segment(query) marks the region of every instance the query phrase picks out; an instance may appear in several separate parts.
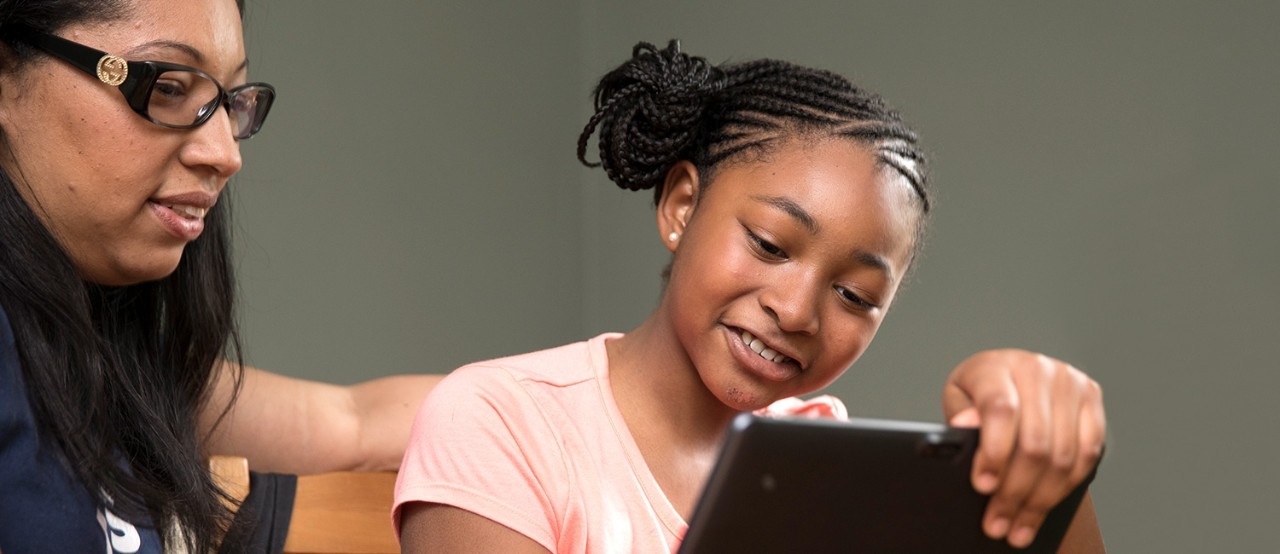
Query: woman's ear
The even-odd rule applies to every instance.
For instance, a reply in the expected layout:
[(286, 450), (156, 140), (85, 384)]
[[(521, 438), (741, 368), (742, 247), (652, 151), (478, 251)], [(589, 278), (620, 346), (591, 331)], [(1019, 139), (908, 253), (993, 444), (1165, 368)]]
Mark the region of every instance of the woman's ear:
[(680, 161), (673, 165), (667, 173), (663, 186), (663, 191), (659, 199), (656, 212), (658, 228), (663, 242), (669, 251), (674, 252), (682, 237), (696, 205), (699, 194), (699, 177), (697, 169), (690, 161)]

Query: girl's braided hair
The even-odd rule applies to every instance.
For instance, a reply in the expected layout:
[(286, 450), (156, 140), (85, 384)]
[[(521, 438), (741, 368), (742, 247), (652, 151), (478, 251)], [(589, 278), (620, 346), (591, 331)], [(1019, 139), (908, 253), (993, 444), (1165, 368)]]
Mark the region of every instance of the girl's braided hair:
[[(682, 53), (678, 41), (672, 40), (664, 50), (643, 42), (634, 47), (631, 59), (604, 76), (595, 89), (595, 112), (578, 138), (578, 159), (589, 167), (602, 166), (610, 179), (627, 190), (654, 189), (655, 201), (660, 198), (666, 173), (677, 161), (688, 160), (695, 165), (706, 184), (720, 163), (750, 155), (763, 156), (787, 139), (840, 136), (856, 140), (875, 151), (881, 163), (898, 171), (910, 184), (919, 199), (922, 212), (926, 215), (932, 205), (925, 172), (925, 159), (915, 135), (877, 94), (861, 89), (835, 73), (767, 59), (713, 67), (703, 58)], [(598, 131), (600, 163), (589, 162), (585, 157), (589, 138)]]

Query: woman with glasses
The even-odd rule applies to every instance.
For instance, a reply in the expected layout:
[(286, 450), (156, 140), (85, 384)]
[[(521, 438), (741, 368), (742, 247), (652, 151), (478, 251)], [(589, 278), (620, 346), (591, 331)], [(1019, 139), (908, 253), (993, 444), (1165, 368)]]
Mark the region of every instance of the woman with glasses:
[(429, 376), (387, 378), (346, 388), (281, 377), (238, 364), (226, 192), (227, 180), (241, 168), (240, 142), (259, 132), (276, 96), (270, 84), (249, 82), (238, 0), (0, 0), (0, 552), (206, 552), (216, 545), (230, 515), (205, 465), (208, 454), (242, 454), (259, 470), (304, 473), (330, 470), (395, 468), (399, 463), (414, 408), (437, 379)]

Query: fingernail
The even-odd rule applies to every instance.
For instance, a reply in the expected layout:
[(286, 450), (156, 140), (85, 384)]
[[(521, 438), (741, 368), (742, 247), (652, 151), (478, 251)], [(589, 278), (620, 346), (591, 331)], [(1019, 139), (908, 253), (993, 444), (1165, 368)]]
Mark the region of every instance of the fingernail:
[(1010, 526), (1010, 520), (1003, 518), (995, 518), (988, 526), (988, 535), (994, 538), (1003, 538), (1008, 531)]
[(975, 480), (975, 487), (977, 491), (983, 494), (989, 494), (994, 491), (998, 483), (997, 477), (991, 473), (980, 473)]
[(1009, 543), (1014, 546), (1020, 548), (1024, 548), (1030, 545), (1034, 539), (1035, 536), (1035, 532), (1032, 528), (1023, 526), (1016, 529), (1009, 537)]

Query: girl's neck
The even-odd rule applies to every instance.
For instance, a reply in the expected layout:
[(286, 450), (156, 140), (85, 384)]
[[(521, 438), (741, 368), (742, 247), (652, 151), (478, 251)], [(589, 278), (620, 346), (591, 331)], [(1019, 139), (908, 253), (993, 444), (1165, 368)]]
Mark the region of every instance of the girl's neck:
[(651, 473), (674, 508), (686, 519), (690, 517), (699, 494), (714, 464), (724, 432), (736, 412), (722, 403), (706, 389), (697, 371), (664, 318), (660, 307), (640, 326), (622, 337), (606, 342), (612, 394), (625, 422)]
[(737, 412), (726, 406), (707, 390), (693, 364), (658, 309), (637, 328), (619, 338), (606, 343), (613, 396), (633, 433), (645, 427), (661, 429), (672, 435), (670, 439), (687, 447), (718, 446), (721, 435)]

